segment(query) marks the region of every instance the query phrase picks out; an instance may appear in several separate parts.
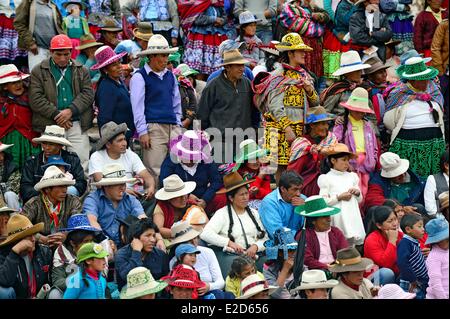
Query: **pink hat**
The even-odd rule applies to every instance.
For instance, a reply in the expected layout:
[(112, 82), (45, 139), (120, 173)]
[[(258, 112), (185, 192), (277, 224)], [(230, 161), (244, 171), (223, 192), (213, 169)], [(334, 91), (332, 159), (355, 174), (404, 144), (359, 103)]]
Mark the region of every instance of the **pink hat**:
[(89, 69), (93, 70), (97, 70), (105, 67), (119, 60), (124, 56), (128, 53), (127, 52), (123, 52), (119, 54), (115, 54), (115, 53), (111, 47), (105, 45), (98, 48), (95, 52), (95, 57), (96, 61), (98, 62)]
[(211, 161), (210, 155), (211, 151), (211, 146), (205, 132), (192, 130), (188, 130), (171, 140), (170, 145), (170, 153), (181, 159), (198, 162), (203, 160), (208, 163)]
[(404, 291), (399, 285), (395, 284), (387, 284), (382, 287), (379, 289), (377, 299), (413, 299), (417, 296), (416, 295), (415, 293), (409, 293)]

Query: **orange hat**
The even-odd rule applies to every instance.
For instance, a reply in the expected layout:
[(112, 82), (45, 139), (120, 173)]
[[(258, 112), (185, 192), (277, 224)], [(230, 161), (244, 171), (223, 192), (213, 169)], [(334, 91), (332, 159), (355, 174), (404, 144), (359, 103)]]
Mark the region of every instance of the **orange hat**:
[(60, 34), (55, 36), (51, 39), (50, 46), (50, 50), (73, 49), (71, 48), (73, 48), (71, 39), (66, 35), (64, 34)]

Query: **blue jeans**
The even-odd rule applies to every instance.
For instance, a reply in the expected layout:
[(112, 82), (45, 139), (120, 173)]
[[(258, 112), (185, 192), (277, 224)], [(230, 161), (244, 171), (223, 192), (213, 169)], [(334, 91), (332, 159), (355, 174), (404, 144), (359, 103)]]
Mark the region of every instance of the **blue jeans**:
[(387, 285), (385, 284), (395, 283), (395, 275), (393, 271), (391, 269), (387, 268), (380, 268), (380, 269), (376, 271), (373, 275), (371, 280), (374, 285), (378, 286)]
[[(425, 299), (426, 295), (426, 287), (419, 283), (417, 283), (417, 287), (412, 291), (416, 294), (416, 298), (414, 299)], [(400, 279), (400, 287), (406, 292), (410, 292), (410, 289), (411, 283), (408, 281)]]
[(0, 286), (0, 300), (3, 299), (16, 299), (16, 294), (14, 290), (15, 289), (11, 287), (5, 288)]

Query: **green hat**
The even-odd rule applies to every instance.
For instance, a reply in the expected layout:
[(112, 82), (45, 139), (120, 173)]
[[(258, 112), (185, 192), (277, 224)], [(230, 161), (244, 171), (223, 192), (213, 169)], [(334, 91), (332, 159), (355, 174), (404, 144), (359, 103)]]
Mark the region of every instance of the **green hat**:
[(320, 217), (334, 215), (340, 213), (340, 209), (335, 207), (331, 207), (327, 205), (323, 197), (318, 195), (309, 197), (305, 200), (305, 204), (295, 208), (295, 213), (307, 217)]
[(99, 259), (107, 257), (109, 255), (107, 251), (102, 247), (102, 245), (95, 243), (86, 243), (81, 246), (77, 253), (77, 263), (80, 263), (88, 259), (93, 258), (97, 258)]
[(196, 75), (200, 73), (199, 72), (191, 68), (186, 64), (179, 64), (177, 68), (180, 72), (182, 76), (187, 77), (192, 75)]
[(127, 285), (123, 287), (123, 288), (120, 294), (120, 299), (135, 299), (146, 295), (153, 294), (157, 293), (167, 287), (168, 283), (164, 281), (158, 281), (154, 279), (149, 269), (142, 267), (136, 267), (129, 272), (127, 276)]
[(177, 65), (180, 64), (181, 60), (181, 54), (178, 52), (174, 52), (176, 53), (171, 53), (168, 58), (168, 62), (173, 62), (171, 63), (175, 62)]
[(396, 71), (401, 80), (429, 80), (434, 79), (438, 75), (439, 71), (432, 67), (428, 67), (425, 63), (426, 61), (421, 57), (411, 57), (405, 61), (405, 63), (397, 68)]
[(240, 151), (238, 155), (237, 155), (235, 159), (236, 165), (234, 169), (234, 171), (238, 170), (240, 166), (244, 161), (248, 160), (252, 160), (263, 157), (267, 155), (267, 150), (265, 149), (260, 148), (258, 144), (252, 139), (248, 139), (241, 142), (239, 148), (240, 146)]

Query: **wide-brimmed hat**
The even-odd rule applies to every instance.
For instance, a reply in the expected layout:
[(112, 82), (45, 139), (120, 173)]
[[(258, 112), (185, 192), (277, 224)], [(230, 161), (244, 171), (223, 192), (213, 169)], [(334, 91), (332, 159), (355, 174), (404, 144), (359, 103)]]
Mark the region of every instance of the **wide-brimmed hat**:
[(259, 48), (261, 50), (269, 53), (273, 55), (278, 56), (280, 55), (280, 51), (275, 47), (281, 42), (277, 41), (273, 40), (274, 41), (271, 41), (267, 44), (260, 45)]
[(31, 235), (41, 232), (44, 228), (44, 224), (43, 222), (33, 225), (29, 219), (25, 216), (17, 213), (11, 215), (8, 221), (6, 226), (6, 230), (8, 234), (7, 238), (1, 243), (0, 242), (0, 247), (6, 245), (15, 243)]
[(104, 31), (114, 32), (118, 32), (122, 31), (122, 27), (120, 22), (119, 22), (115, 19), (111, 17), (106, 17), (102, 19), (99, 25), (100, 29)]
[(412, 57), (405, 61), (404, 65), (400, 65), (396, 70), (397, 75), (399, 76), (401, 80), (431, 80), (435, 78), (440, 73), (436, 68), (427, 66), (425, 60), (420, 57)]
[(110, 46), (105, 45), (98, 48), (95, 52), (95, 58), (97, 62), (97, 63), (90, 67), (91, 70), (98, 70), (103, 68), (115, 62), (120, 60), (121, 58), (127, 54), (127, 52), (124, 52), (117, 54), (114, 51)]
[(39, 182), (34, 186), (35, 191), (40, 191), (45, 188), (55, 186), (70, 186), (75, 185), (76, 181), (71, 177), (67, 174), (62, 172), (57, 166), (49, 166), (45, 171), (43, 176)]
[(179, 70), (181, 75), (185, 77), (186, 77), (199, 74), (199, 72), (191, 68), (186, 64), (179, 64), (176, 69), (178, 69)]
[(342, 53), (340, 60), (340, 68), (333, 73), (332, 75), (334, 76), (338, 76), (349, 73), (359, 70), (363, 70), (372, 67), (368, 64), (366, 64), (362, 63), (361, 58), (358, 53), (357, 51), (351, 50), (346, 52)]
[(433, 244), (449, 238), (449, 224), (446, 219), (442, 218), (436, 218), (431, 220), (425, 225), (425, 229), (428, 235), (428, 237), (426, 241), (426, 244)]
[(244, 42), (238, 42), (234, 40), (230, 39), (227, 39), (220, 43), (218, 50), (219, 50), (219, 55), (223, 58), (224, 51), (225, 52), (233, 50), (239, 50), (240, 52), (246, 48), (246, 43)]
[(376, 299), (414, 299), (417, 295), (414, 293), (405, 292), (399, 285), (395, 284), (384, 284), (379, 290), (377, 296), (373, 298)]
[(403, 174), (408, 171), (409, 167), (409, 160), (405, 159), (401, 159), (397, 154), (390, 152), (386, 152), (380, 155), (380, 163), (382, 168), (381, 172), (381, 176), (387, 178), (394, 178)]
[(336, 261), (329, 269), (331, 272), (338, 273), (356, 271), (365, 271), (369, 269), (373, 265), (373, 261), (370, 259), (361, 257), (361, 256), (357, 249), (353, 247), (349, 247), (337, 251)]
[(323, 270), (315, 269), (310, 270), (302, 272), (302, 277), (300, 285), (292, 290), (291, 292), (295, 292), (300, 290), (313, 289), (329, 289), (334, 287), (339, 284), (338, 280), (333, 279), (327, 280), (326, 274)]
[(356, 159), (358, 156), (350, 151), (347, 145), (342, 143), (334, 143), (336, 144), (331, 145), (324, 150), (323, 153), (327, 155), (327, 156), (341, 154), (343, 153), (348, 155), (351, 159)]
[(318, 217), (329, 216), (334, 215), (340, 213), (340, 209), (336, 207), (332, 207), (327, 205), (323, 197), (319, 195), (315, 195), (307, 198), (304, 204), (299, 206), (295, 207), (295, 213), (307, 217)]
[(86, 214), (75, 214), (71, 216), (70, 217), (67, 222), (67, 228), (61, 229), (58, 231), (65, 232), (69, 232), (81, 230), (88, 231), (96, 233), (100, 233), (103, 231), (100, 229), (96, 228), (92, 226), (91, 225), (88, 218)]
[(80, 263), (91, 258), (95, 258), (99, 259), (107, 257), (109, 255), (107, 251), (105, 250), (101, 244), (90, 242), (91, 243), (86, 243), (81, 246), (77, 253), (76, 263)]
[(169, 149), (171, 154), (182, 160), (198, 162), (202, 161), (209, 162), (211, 161), (210, 155), (211, 151), (211, 146), (205, 132), (191, 130), (187, 130), (171, 140), (169, 144)]
[(288, 260), (288, 250), (297, 250), (298, 244), (294, 237), (295, 236), (295, 232), (288, 228), (279, 228), (274, 231), (273, 235), (273, 239), (270, 239), (264, 242), (266, 257), (269, 260), (276, 260), (278, 257), (279, 250), (283, 251), (284, 260)]
[(15, 82), (22, 80), (29, 77), (31, 75), (20, 72), (17, 67), (13, 64), (7, 64), (5, 65), (1, 65), (0, 68), (0, 84)]
[(149, 40), (153, 35), (153, 31), (152, 24), (149, 22), (140, 22), (137, 24), (137, 28), (133, 29), (133, 33), (134, 37), (145, 41), (149, 41)]
[(163, 179), (163, 187), (155, 193), (155, 198), (159, 200), (169, 200), (178, 197), (190, 194), (195, 190), (196, 186), (196, 182), (189, 181), (185, 183), (177, 174), (173, 174)]
[(195, 238), (200, 235), (200, 232), (193, 228), (188, 221), (181, 221), (174, 223), (171, 228), (171, 237), (172, 239), (167, 247), (171, 247), (175, 245), (176, 244), (186, 242), (191, 240)]
[(95, 37), (90, 33), (83, 35), (80, 38), (80, 45), (74, 48), (77, 50), (81, 51), (88, 48), (93, 47), (97, 47), (102, 46), (105, 44), (96, 41)]
[(239, 25), (243, 25), (248, 24), (255, 22), (261, 22), (262, 20), (263, 19), (258, 19), (252, 12), (247, 10), (248, 11), (243, 11), (243, 12), (239, 14)]
[(216, 192), (216, 194), (222, 194), (227, 193), (235, 189), (239, 188), (248, 184), (252, 183), (255, 179), (248, 180), (244, 180), (242, 176), (237, 172), (231, 172), (223, 177), (223, 182), (224, 188)]
[(381, 59), (380, 59), (376, 56), (374, 56), (369, 58), (363, 63), (366, 63), (370, 65), (370, 68), (363, 70), (363, 73), (366, 75), (372, 74), (378, 71), (387, 69), (392, 66), (388, 64), (384, 64)]
[(297, 50), (309, 51), (313, 51), (313, 49), (309, 46), (305, 44), (301, 36), (297, 33), (289, 33), (282, 37), (282, 38), (280, 43), (275, 45), (276, 49), (280, 51), (281, 52)]
[(268, 291), (269, 295), (279, 288), (276, 286), (269, 285), (267, 281), (263, 279), (257, 274), (254, 274), (249, 276), (242, 280), (241, 285), (241, 296), (236, 299), (248, 299), (253, 296), (264, 291)]
[(70, 170), (71, 166), (71, 164), (66, 163), (63, 158), (59, 155), (52, 155), (47, 158), (47, 160), (46, 164), (42, 165), (41, 168), (45, 171), (48, 167), (53, 165), (58, 166), (64, 166), (66, 170)]
[(180, 260), (181, 256), (184, 254), (199, 254), (201, 253), (194, 245), (187, 243), (183, 243), (185, 244), (180, 244), (175, 250), (175, 255), (178, 260)]
[(170, 54), (178, 51), (178, 47), (170, 48), (168, 43), (166, 39), (162, 35), (158, 34), (153, 34), (148, 41), (147, 49), (142, 51), (137, 54), (138, 56), (142, 56), (154, 54)]
[(191, 205), (187, 210), (182, 218), (182, 221), (186, 221), (187, 222), (191, 225), (205, 225), (209, 220), (207, 215), (203, 209), (202, 207), (195, 205)]
[(400, 56), (400, 64), (403, 65), (404, 65), (407, 60), (413, 57), (420, 57), (424, 59), (422, 60), (426, 63), (430, 62), (433, 59), (430, 57), (423, 57), (423, 54), (419, 54), (415, 49), (411, 49), (407, 51)]
[(341, 102), (340, 105), (347, 109), (351, 111), (363, 112), (364, 113), (374, 114), (374, 111), (370, 108), (369, 103), (369, 96), (367, 90), (363, 88), (359, 87), (356, 87), (352, 92), (350, 96), (347, 101), (348, 102)]
[(444, 191), (446, 192), (441, 193), (438, 197), (441, 211), (448, 208), (449, 206), (449, 191)]
[(15, 144), (3, 144), (0, 140), (0, 152), (4, 152), (7, 149), (13, 146)]
[(320, 122), (326, 121), (330, 121), (335, 119), (335, 115), (327, 112), (325, 108), (322, 106), (318, 106), (316, 107), (312, 107), (307, 111), (306, 118), (306, 124), (310, 124)]
[(102, 149), (106, 143), (114, 137), (121, 133), (125, 134), (128, 128), (127, 127), (126, 123), (116, 124), (115, 122), (111, 121), (102, 126), (100, 130), (100, 138), (97, 143), (96, 146), (96, 150), (98, 151)]
[(235, 159), (236, 164), (237, 164), (234, 170), (237, 170), (243, 162), (249, 160), (254, 160), (265, 156), (269, 153), (266, 149), (262, 149), (253, 139), (247, 139), (243, 141), (242, 141), (239, 146), (240, 149), (238, 154)]
[(391, 38), (388, 42), (385, 42), (385, 46), (387, 47), (390, 46), (394, 47), (403, 42), (400, 40), (395, 40)]
[(239, 52), (240, 51), (236, 49), (234, 50), (225, 51), (223, 55), (223, 62), (221, 65), (221, 66), (230, 65), (236, 65), (234, 64), (242, 65), (248, 63), (249, 63), (249, 61), (243, 57), (243, 55)]
[(151, 294), (155, 294), (161, 291), (168, 286), (167, 282), (159, 280), (155, 280), (151, 273), (149, 269), (145, 267), (136, 267), (129, 272), (127, 276), (127, 283), (122, 289), (120, 295), (120, 299), (135, 299), (147, 295)]
[(79, 5), (81, 8), (81, 10), (85, 10), (86, 8), (86, 4), (79, 0), (70, 0), (72, 1), (67, 1), (62, 3), (62, 6), (66, 9), (68, 5), (73, 4)]
[(203, 287), (207, 284), (200, 280), (196, 271), (196, 270), (189, 266), (184, 264), (180, 264), (174, 267), (170, 275), (165, 276), (160, 279), (166, 281), (170, 287), (171, 286), (184, 288), (191, 289), (195, 289)]
[(136, 182), (136, 178), (127, 178), (126, 171), (122, 164), (115, 163), (113, 164), (108, 164), (103, 167), (102, 172), (102, 178), (100, 181), (90, 184), (97, 187), (117, 185)]
[(72, 145), (65, 137), (65, 129), (57, 125), (49, 125), (51, 126), (46, 126), (45, 130), (40, 137), (34, 138), (33, 137), (32, 142), (37, 143), (47, 142), (71, 147)]
[(8, 213), (10, 215), (17, 212), (15, 209), (10, 208), (7, 206), (2, 206), (4, 207), (0, 207), (0, 214), (3, 213)]

